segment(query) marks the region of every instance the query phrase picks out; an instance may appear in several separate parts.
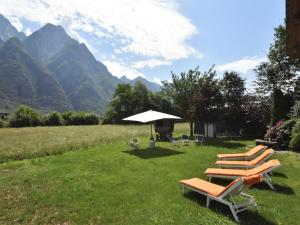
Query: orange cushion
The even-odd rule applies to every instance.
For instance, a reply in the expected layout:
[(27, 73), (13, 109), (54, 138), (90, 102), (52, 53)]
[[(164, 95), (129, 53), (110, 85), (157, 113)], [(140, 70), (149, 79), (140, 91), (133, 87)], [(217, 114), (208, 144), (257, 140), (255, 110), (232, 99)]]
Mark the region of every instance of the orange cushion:
[(247, 152), (246, 153), (247, 156), (252, 156), (256, 154), (262, 150), (266, 148), (267, 147), (262, 145), (259, 145), (255, 146), (255, 147), (251, 149)]
[(225, 189), (225, 187), (211, 183), (207, 181), (197, 178), (193, 178), (191, 179), (185, 180), (181, 180), (180, 183), (198, 190), (209, 194), (213, 196), (219, 196)]
[(249, 176), (253, 175), (260, 174), (273, 167), (274, 166), (279, 166), (280, 164), (279, 160), (269, 160), (261, 165), (254, 168), (248, 170), (236, 169), (222, 169), (210, 168), (206, 169), (205, 174), (206, 175), (210, 175), (210, 174), (214, 175), (231, 176)]
[(239, 169), (223, 169), (219, 168), (221, 169), (213, 168), (208, 168), (207, 170), (206, 168), (205, 175), (213, 174), (216, 175), (234, 176), (247, 176), (248, 174), (247, 175), (247, 170)]
[(274, 160), (270, 160), (264, 163), (259, 166), (258, 166), (255, 168), (248, 170), (248, 175), (253, 175), (262, 173), (267, 170), (275, 166), (279, 166), (280, 164), (279, 160), (275, 159)]
[(222, 161), (220, 160), (215, 163), (215, 164), (220, 165), (233, 165), (250, 166), (254, 166), (258, 164), (267, 157), (271, 154), (273, 154), (274, 150), (272, 149), (268, 149), (264, 152), (258, 157), (257, 158), (250, 161)]
[(257, 145), (259, 146), (256, 146), (247, 151), (248, 152), (243, 153), (227, 154), (217, 154), (217, 157), (220, 158), (232, 158), (247, 157), (257, 154), (257, 153), (266, 148), (266, 147), (262, 145)]
[(218, 165), (239, 165), (246, 166), (251, 165), (249, 161), (216, 161), (217, 162), (214, 164)]
[(272, 149), (268, 149), (265, 151), (258, 157), (257, 158), (250, 161), (251, 163), (251, 165), (256, 165), (260, 163), (262, 161), (267, 157), (272, 154), (273, 154), (274, 150)]

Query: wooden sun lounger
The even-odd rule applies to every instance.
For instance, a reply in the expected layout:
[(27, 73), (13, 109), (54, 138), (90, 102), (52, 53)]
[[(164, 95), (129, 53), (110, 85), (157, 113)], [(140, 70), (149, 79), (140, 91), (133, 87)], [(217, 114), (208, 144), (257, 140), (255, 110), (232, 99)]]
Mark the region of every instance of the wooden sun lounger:
[(271, 172), (280, 166), (280, 164), (279, 160), (270, 160), (254, 168), (248, 170), (240, 169), (230, 169), (214, 168), (210, 168), (206, 169), (205, 174), (209, 177), (209, 181), (211, 181), (211, 178), (215, 177), (220, 178), (231, 179), (235, 179), (239, 177), (246, 176), (258, 175), (259, 174), (263, 175), (264, 182), (266, 182), (271, 189), (275, 190), (274, 186), (272, 185), (272, 181), (269, 175)]
[(250, 161), (232, 161), (228, 160), (220, 161), (222, 160), (216, 161), (216, 163), (215, 164), (222, 168), (236, 168), (247, 169), (256, 167), (267, 161), (274, 153), (274, 150), (272, 149), (267, 149), (260, 155), (256, 158)]
[[(239, 219), (237, 213), (241, 212), (251, 207), (257, 208), (257, 205), (253, 197), (242, 192), (246, 188), (254, 184), (262, 181), (262, 175), (255, 175), (253, 176), (245, 177), (241, 177), (236, 179), (225, 187), (215, 184), (209, 182), (201, 179), (195, 178), (190, 179), (186, 180), (182, 180), (179, 182), (182, 187), (183, 193), (185, 193), (185, 189), (188, 189), (194, 191), (207, 197), (206, 207), (209, 207), (210, 200), (214, 200), (224, 204), (229, 207), (234, 218), (239, 223)], [(233, 196), (238, 194), (242, 195), (246, 200), (243, 204), (238, 204), (233, 200)]]
[(224, 154), (217, 154), (217, 156), (219, 159), (220, 160), (252, 160), (252, 159), (257, 157), (261, 152), (267, 149), (267, 146), (259, 145), (257, 146), (256, 146), (247, 151), (248, 152), (242, 153)]

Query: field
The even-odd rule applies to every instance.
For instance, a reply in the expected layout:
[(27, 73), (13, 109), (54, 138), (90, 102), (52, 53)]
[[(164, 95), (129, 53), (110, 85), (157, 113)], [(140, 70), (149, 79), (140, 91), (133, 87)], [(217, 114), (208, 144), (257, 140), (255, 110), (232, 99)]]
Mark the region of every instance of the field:
[[(223, 139), (206, 141), (203, 147), (194, 145), (177, 147), (170, 143), (160, 142), (155, 150), (146, 149), (149, 132), (149, 126), (93, 126), (87, 127), (24, 128), (20, 129), (0, 129), (0, 198), (0, 224), (122, 224), (126, 225), (145, 224), (179, 224), (235, 224), (229, 209), (213, 201), (210, 209), (205, 208), (205, 198), (191, 192), (183, 195), (177, 182), (182, 179), (196, 177), (205, 179), (203, 172), (208, 167), (212, 167), (218, 152), (235, 152), (243, 150), (254, 144), (251, 140), (229, 140)], [(258, 184), (247, 191), (256, 198), (260, 211), (248, 210), (239, 215), (242, 224), (297, 224), (300, 212), (300, 177), (298, 172), (300, 168), (300, 155), (293, 153), (275, 153), (274, 158), (278, 158), (283, 165), (272, 177), (277, 191), (272, 191), (264, 184)], [(126, 141), (135, 136), (140, 137), (142, 142), (142, 149), (134, 152), (130, 151), (126, 145)], [(188, 129), (187, 124), (180, 124), (175, 128), (178, 134), (187, 133)], [(227, 181), (213, 180), (213, 182), (226, 185)]]
[[(68, 151), (84, 149), (100, 144), (105, 144), (123, 140), (128, 140), (135, 137), (145, 137), (150, 135), (150, 125), (129, 125), (125, 126), (115, 125), (103, 125), (101, 126), (76, 126), (54, 127), (43, 127), (29, 128), (9, 129), (11, 128), (0, 129), (0, 162), (4, 162), (13, 159), (26, 159), (35, 157), (59, 154)], [(185, 123), (176, 124), (176, 130), (179, 134), (188, 133), (188, 125)]]

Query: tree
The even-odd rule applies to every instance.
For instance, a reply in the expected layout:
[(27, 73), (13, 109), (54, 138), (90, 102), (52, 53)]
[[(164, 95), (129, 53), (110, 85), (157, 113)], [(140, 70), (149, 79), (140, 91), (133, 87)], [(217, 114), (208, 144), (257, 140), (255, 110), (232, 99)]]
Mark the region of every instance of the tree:
[(247, 93), (244, 97), (243, 112), (244, 110), (244, 119), (245, 123), (243, 127), (244, 127), (245, 133), (246, 134), (250, 136), (261, 137), (263, 137), (266, 130), (267, 123), (268, 125), (270, 121), (270, 119), (271, 101), (269, 96), (261, 94), (253, 93)]
[(216, 112), (219, 107), (221, 100), (221, 95), (220, 90), (218, 86), (218, 80), (215, 79), (216, 72), (211, 68), (205, 72), (199, 72), (198, 67), (193, 70), (189, 70), (188, 72), (183, 72), (178, 75), (172, 72), (172, 81), (171, 83), (164, 81), (163, 83), (164, 87), (163, 90), (167, 95), (171, 97), (174, 103), (178, 108), (179, 113), (185, 120), (189, 121), (190, 129), (190, 137), (194, 136), (193, 135), (194, 129), (194, 122), (199, 119), (202, 120), (206, 119), (209, 120), (214, 118), (217, 113)]
[[(277, 93), (281, 92), (285, 94), (290, 92), (293, 89), (299, 68), (299, 61), (291, 59), (288, 55), (286, 51), (286, 27), (281, 25), (275, 29), (274, 40), (274, 44), (271, 44), (268, 55), (268, 61), (260, 64), (255, 70), (257, 77), (257, 81), (255, 82), (257, 86), (256, 91), (265, 94), (271, 94), (272, 96), (273, 106), (278, 107), (282, 106), (274, 103), (281, 101), (276, 99), (281, 96)], [(274, 120), (277, 119), (283, 114), (276, 114), (279, 110), (276, 108), (272, 107), (272, 117), (271, 122), (273, 125), (276, 121)]]
[(220, 113), (223, 108), (224, 103), (223, 101), (223, 97), (221, 92), (220, 83), (218, 79), (215, 79), (216, 73), (217, 72), (213, 70), (213, 68), (207, 72), (203, 73), (198, 82), (198, 87), (195, 100), (196, 104), (196, 108), (197, 120), (203, 123), (206, 122), (214, 122), (220, 119), (221, 115), (221, 113)]
[(234, 131), (238, 131), (242, 126), (244, 119), (243, 103), (244, 99), (244, 94), (246, 89), (245, 86), (245, 80), (241, 78), (241, 77), (238, 73), (234, 72), (225, 72), (223, 78), (220, 83), (225, 105), (224, 115), (224, 119), (228, 128), (233, 130)]
[(172, 107), (171, 104), (166, 96), (163, 96), (163, 93), (153, 93), (149, 90), (147, 88), (141, 81), (137, 81), (133, 86), (126, 84), (119, 84), (116, 89), (111, 102), (105, 114), (103, 119), (103, 123), (124, 123), (122, 119), (131, 115), (143, 112), (151, 109), (166, 112), (172, 111)]
[(190, 136), (193, 136), (194, 122), (195, 121), (196, 105), (195, 99), (197, 91), (199, 78), (200, 78), (200, 73), (197, 66), (196, 69), (185, 72), (180, 73), (180, 75), (176, 75), (175, 73), (171, 72), (172, 76), (172, 82), (163, 81), (164, 88), (163, 89), (164, 92), (173, 99), (175, 105), (177, 105), (180, 115), (189, 122), (190, 126)]
[(151, 99), (152, 101), (150, 94), (151, 96), (150, 92), (146, 86), (142, 82), (138, 80), (139, 81), (136, 81), (133, 87), (134, 95), (134, 103), (135, 107), (134, 107), (136, 112), (142, 112), (151, 109), (153, 105)]
[(37, 112), (28, 106), (21, 106), (15, 111), (11, 119), (10, 120), (10, 125), (13, 127), (29, 127), (42, 125), (42, 116)]
[(111, 102), (105, 114), (103, 123), (122, 123), (121, 119), (134, 113), (133, 104), (134, 106), (134, 91), (131, 85), (127, 84), (119, 84), (116, 89)]

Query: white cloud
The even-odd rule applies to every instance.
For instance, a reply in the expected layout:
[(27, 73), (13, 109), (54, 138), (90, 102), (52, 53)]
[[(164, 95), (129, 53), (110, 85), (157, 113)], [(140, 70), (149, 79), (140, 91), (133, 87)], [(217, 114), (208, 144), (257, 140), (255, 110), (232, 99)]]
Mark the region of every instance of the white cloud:
[(172, 62), (164, 60), (151, 59), (149, 60), (144, 60), (138, 61), (134, 63), (133, 63), (132, 67), (138, 69), (144, 68), (146, 67), (153, 68), (159, 66), (166, 65), (170, 65)]
[(249, 57), (245, 58), (235, 61), (225, 64), (216, 66), (216, 70), (221, 72), (230, 71), (235, 71), (240, 73), (245, 74), (251, 71), (256, 67), (262, 62), (266, 61), (266, 57)]
[(100, 38), (104, 37), (116, 39), (120, 39), (121, 46), (115, 52), (132, 53), (139, 56), (154, 58), (161, 58), (167, 61), (171, 61), (192, 56), (198, 57), (202, 55), (186, 41), (198, 32), (196, 28), (190, 21), (179, 12), (176, 0), (96, 0), (62, 0), (0, 0), (0, 13), (11, 18), (15, 18), (15, 23), (19, 29), (21, 28), (18, 22), (20, 18), (25, 18), (30, 21), (39, 23), (43, 25), (48, 22), (61, 25), (75, 38), (88, 44), (87, 40), (83, 39), (79, 32), (82, 31), (92, 33)]
[(132, 68), (124, 63), (123, 62), (115, 61), (104, 60), (103, 62), (107, 67), (110, 72), (114, 75), (120, 78), (121, 77), (125, 75), (127, 78), (132, 79), (133, 79), (140, 76), (141, 77), (145, 78), (145, 75), (136, 70), (137, 69)]
[(10, 22), (18, 31), (22, 31), (23, 27), (23, 26), (19, 19), (17, 18), (19, 17), (13, 16), (8, 16), (7, 18)]
[(153, 82), (161, 86), (163, 84), (161, 82), (163, 81), (161, 79), (157, 77), (153, 77)]

